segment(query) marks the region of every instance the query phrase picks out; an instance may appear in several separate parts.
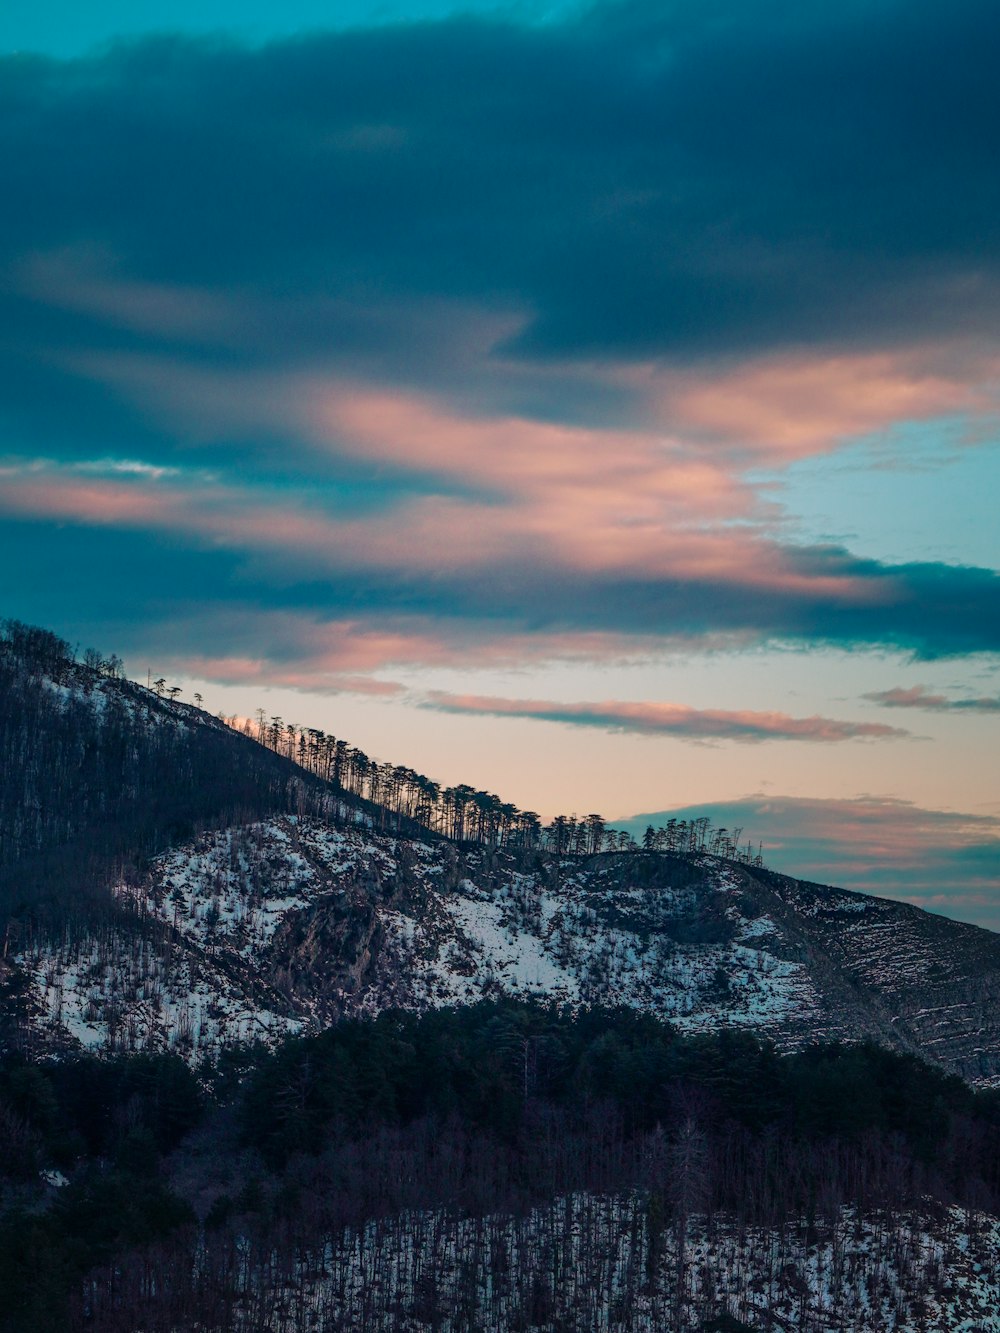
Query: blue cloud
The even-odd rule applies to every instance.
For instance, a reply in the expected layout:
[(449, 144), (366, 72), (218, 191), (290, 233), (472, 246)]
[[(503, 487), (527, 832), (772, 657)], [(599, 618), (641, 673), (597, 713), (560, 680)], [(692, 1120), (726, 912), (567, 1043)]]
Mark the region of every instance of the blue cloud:
[(1000, 713), (1000, 696), (951, 697), (928, 690), (921, 685), (911, 687), (897, 687), (865, 694), (864, 698), (890, 708), (916, 709), (934, 712)]
[(437, 294), (513, 306), (534, 316), (513, 344), (522, 356), (673, 352), (685, 356), (818, 340), (855, 340), (961, 330), (996, 333), (1000, 182), (993, 167), (1000, 98), (994, 71), (1000, 24), (995, 6), (967, 1), (956, 5), (886, 3), (846, 7), (724, 6), (599, 6), (583, 19), (536, 26), (464, 19), (307, 37), (251, 49), (215, 41), (157, 39), (69, 63), (7, 59), (2, 70), (0, 160), (10, 202), (0, 222), (0, 247), (9, 256), (89, 240), (155, 279), (381, 297)]
[(845, 721), (821, 716), (793, 717), (784, 713), (747, 710), (699, 709), (673, 703), (616, 701), (565, 703), (550, 700), (518, 699), (429, 691), (419, 706), (444, 713), (527, 719), (648, 736), (666, 736), (699, 741), (735, 741), (748, 744), (769, 741), (799, 741), (825, 744), (857, 739), (898, 739), (909, 735), (907, 731), (879, 724)]

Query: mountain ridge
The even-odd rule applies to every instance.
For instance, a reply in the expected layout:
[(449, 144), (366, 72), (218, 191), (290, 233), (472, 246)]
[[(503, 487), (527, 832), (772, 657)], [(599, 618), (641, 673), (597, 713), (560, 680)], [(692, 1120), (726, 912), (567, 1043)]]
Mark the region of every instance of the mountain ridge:
[(9, 624), (0, 647), (0, 717), (6, 753), (15, 756), (5, 780), (0, 850), (5, 918), (0, 976), (2, 1039), (34, 1049), (177, 1049), (193, 1062), (229, 1046), (317, 1030), (341, 1018), (399, 1006), (418, 1009), (504, 995), (540, 997), (567, 1004), (624, 1004), (660, 1015), (687, 1032), (730, 1026), (752, 1030), (788, 1049), (814, 1041), (872, 1039), (931, 1059), (977, 1083), (1000, 1081), (1000, 936), (904, 904), (777, 874), (752, 857), (713, 854), (706, 846), (735, 851), (718, 833), (694, 849), (650, 850), (608, 839), (615, 850), (603, 852), (604, 822), (590, 815), (573, 838), (554, 820), (540, 845), (521, 840), (514, 808), (498, 803), (507, 825), (489, 824), (497, 797), (456, 788), (490, 833), (509, 829), (505, 845), (449, 838), (408, 813), (407, 802), (429, 780), (385, 765), (383, 786), (400, 773), (393, 809), (314, 772), (317, 756), (362, 767), (373, 762), (314, 731), (270, 748), (199, 709), (124, 679), (116, 658), (74, 662), (55, 635)]

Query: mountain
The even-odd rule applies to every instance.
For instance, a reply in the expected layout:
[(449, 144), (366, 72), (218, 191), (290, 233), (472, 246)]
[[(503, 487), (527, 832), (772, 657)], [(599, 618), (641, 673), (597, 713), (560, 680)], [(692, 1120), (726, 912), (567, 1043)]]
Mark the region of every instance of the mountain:
[(1000, 1193), (1000, 936), (892, 902), (776, 874), (701, 821), (674, 826), (643, 849), (595, 815), (549, 823), (470, 786), (448, 789), (318, 732), (212, 717), (158, 680), (147, 688), (126, 679), (116, 658), (77, 654), (50, 632), (12, 623), (0, 626), (0, 1285), (0, 1333), (300, 1330), (388, 1330), (686, 1333), (999, 1331)]
[(977, 1084), (1000, 1082), (1000, 936), (901, 904), (775, 874), (749, 860), (699, 850), (562, 852), (548, 846), (450, 840), (402, 813), (331, 782), (195, 707), (129, 681), (97, 655), (79, 664), (55, 636), (18, 625), (7, 631), (0, 654), (0, 742), (8, 759), (0, 797), (0, 902), (5, 914), (0, 983), (2, 1028), (7, 1043), (26, 1050), (177, 1050), (193, 1063), (226, 1047), (320, 1030), (338, 1019), (399, 1007), (417, 1010), (503, 996), (632, 1007), (668, 1019), (684, 1032), (747, 1028), (791, 1050), (818, 1041), (868, 1039), (925, 1057)]
[(665, 1017), (686, 1033), (732, 1027), (752, 1030), (791, 1050), (816, 1041), (874, 1039), (896, 1049), (918, 1052), (978, 1084), (1000, 1078), (1000, 937), (893, 902), (803, 882), (709, 856), (635, 853), (525, 860), (497, 849), (458, 848), (444, 840), (420, 841), (288, 814), (200, 835), (155, 857), (141, 878), (113, 886), (118, 916), (98, 930), (67, 930), (56, 941), (42, 936), (7, 960), (23, 977), (21, 1024), (46, 1046), (118, 1050), (175, 1049), (194, 1059), (215, 1053), (221, 1045), (320, 1029), (342, 1017), (371, 1015), (393, 1006), (417, 1010), (502, 996), (546, 998), (569, 1004), (624, 1005)]

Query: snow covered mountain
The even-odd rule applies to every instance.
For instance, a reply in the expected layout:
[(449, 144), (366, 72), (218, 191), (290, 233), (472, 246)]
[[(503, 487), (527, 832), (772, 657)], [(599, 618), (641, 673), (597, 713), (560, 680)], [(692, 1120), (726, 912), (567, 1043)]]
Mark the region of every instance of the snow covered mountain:
[[(729, 1331), (839, 1329), (859, 1333), (998, 1329), (997, 1100), (874, 1049), (812, 1052), (783, 1061), (731, 1039), (685, 1043), (626, 1014), (558, 1015), (519, 1005), (506, 1030), (487, 1006), (482, 1033), (457, 1033), (483, 1010), (333, 1028), (339, 1019), (530, 997), (571, 1007), (620, 1006), (666, 1018), (683, 1033), (755, 1032), (791, 1052), (818, 1041), (867, 1039), (927, 1058), (976, 1085), (1000, 1087), (1000, 936), (901, 904), (774, 874), (721, 840), (676, 839), (669, 850), (641, 850), (593, 817), (549, 825), (468, 787), (448, 791), (315, 732), (275, 733), (267, 745), (178, 699), (123, 679), (113, 659), (78, 662), (47, 632), (0, 625), (0, 1148), (0, 1225), (11, 1243), (24, 1230), (19, 1200), (28, 1198), (66, 1254), (88, 1254), (84, 1286), (68, 1276), (59, 1297), (87, 1327), (147, 1328), (152, 1271), (164, 1328), (191, 1327), (208, 1310), (225, 1310), (224, 1328), (501, 1328)], [(565, 1097), (530, 1071), (549, 1029), (587, 1024), (601, 1030), (579, 1048)], [(633, 1087), (656, 1031), (685, 1052), (676, 1065), (649, 1064), (650, 1103), (604, 1100)], [(91, 1218), (112, 1212), (120, 1229), (108, 1254), (90, 1242)], [(718, 1059), (743, 1080), (732, 1105), (721, 1098)], [(19, 1290), (34, 1300), (39, 1251), (33, 1240)], [(141, 1057), (133, 1060), (23, 1060), (78, 1051)], [(217, 1071), (196, 1068), (227, 1049), (244, 1053)], [(437, 1104), (441, 1069), (462, 1093)], [(750, 1094), (773, 1064), (772, 1101)], [(611, 1080), (603, 1060), (610, 1050), (628, 1076)], [(178, 1052), (190, 1067), (139, 1053)], [(383, 1080), (367, 1083), (372, 1049)], [(629, 1024), (643, 1029), (635, 1051), (626, 1040)], [(392, 1036), (407, 1022), (414, 1046)]]
[[(584, 851), (585, 838), (571, 855), (518, 840), (518, 828), (478, 843), (445, 838), (408, 815), (397, 793), (409, 782), (420, 799), (433, 784), (403, 769), (392, 810), (339, 784), (336, 766), (311, 771), (307, 756), (326, 752), (339, 764), (344, 743), (302, 731), (297, 764), (290, 744), (279, 754), (189, 704), (122, 678), (117, 659), (80, 662), (49, 632), (9, 623), (0, 640), (0, 1006), (0, 1042), (28, 1049), (177, 1049), (193, 1062), (224, 1047), (320, 1029), (343, 1015), (372, 1014), (391, 1006), (420, 1009), (504, 995), (545, 997), (569, 1004), (625, 1005), (656, 1013), (688, 1033), (728, 1026), (757, 1031), (789, 1049), (815, 1040), (872, 1038), (899, 1049), (919, 1052), (976, 1083), (1000, 1082), (1000, 936), (898, 903), (790, 879), (744, 861), (704, 852)], [(466, 787), (455, 792), (482, 818), (509, 817), (514, 808)], [(347, 764), (379, 768), (349, 746)]]
[(571, 1004), (625, 1005), (657, 1013), (688, 1033), (728, 1026), (754, 1030), (789, 1049), (816, 1040), (873, 1038), (893, 1047), (920, 1052), (977, 1083), (1000, 1077), (1000, 1033), (994, 1002), (1000, 990), (1000, 937), (901, 904), (798, 881), (712, 856), (643, 853), (529, 857), (446, 842), (385, 836), (359, 825), (337, 827), (315, 817), (280, 815), (202, 834), (156, 857), (141, 879), (116, 885), (119, 918), (100, 932), (67, 930), (56, 943), (42, 938), (7, 960), (24, 978), (20, 1003), (24, 1024), (43, 1045), (117, 1049), (172, 1048), (195, 1060), (229, 1044), (322, 1028), (343, 1015), (372, 1014), (391, 1005), (418, 1009), (504, 995), (544, 997)]

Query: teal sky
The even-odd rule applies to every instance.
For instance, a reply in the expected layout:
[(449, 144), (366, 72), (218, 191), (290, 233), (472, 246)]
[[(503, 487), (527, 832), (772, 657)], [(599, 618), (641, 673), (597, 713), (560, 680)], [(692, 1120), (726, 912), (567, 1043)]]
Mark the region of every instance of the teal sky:
[(379, 3), (366, 3), (362, 0), (287, 0), (281, 5), (243, 0), (143, 0), (81, 5), (70, 0), (6, 0), (0, 10), (0, 52), (38, 52), (64, 59), (84, 56), (109, 43), (162, 33), (179, 32), (202, 35), (225, 33), (255, 43), (319, 31), (369, 27), (404, 22), (443, 19), (454, 14), (501, 14), (533, 21), (544, 20), (571, 8), (567, 4), (532, 2), (501, 4), (483, 0), (467, 0), (459, 5), (450, 0), (383, 0)]
[(693, 808), (737, 815), (786, 868), (908, 898), (971, 919), (1000, 923), (1000, 176), (1000, 11), (985, 2), (828, 4), (749, 0), (559, 4), (7, 4), (0, 7), (0, 273), (0, 611), (123, 655), (134, 675), (166, 674), (228, 714), (267, 708), (448, 782), (470, 782), (544, 814), (598, 810), (612, 818)]
[(843, 446), (833, 454), (810, 458), (758, 479), (786, 509), (790, 524), (803, 541), (836, 541), (873, 558), (894, 563), (927, 559), (992, 567), (998, 559), (997, 498), (1000, 493), (1000, 428), (985, 423), (985, 438), (969, 439), (972, 423), (961, 420), (926, 423), (902, 423), (879, 436)]

